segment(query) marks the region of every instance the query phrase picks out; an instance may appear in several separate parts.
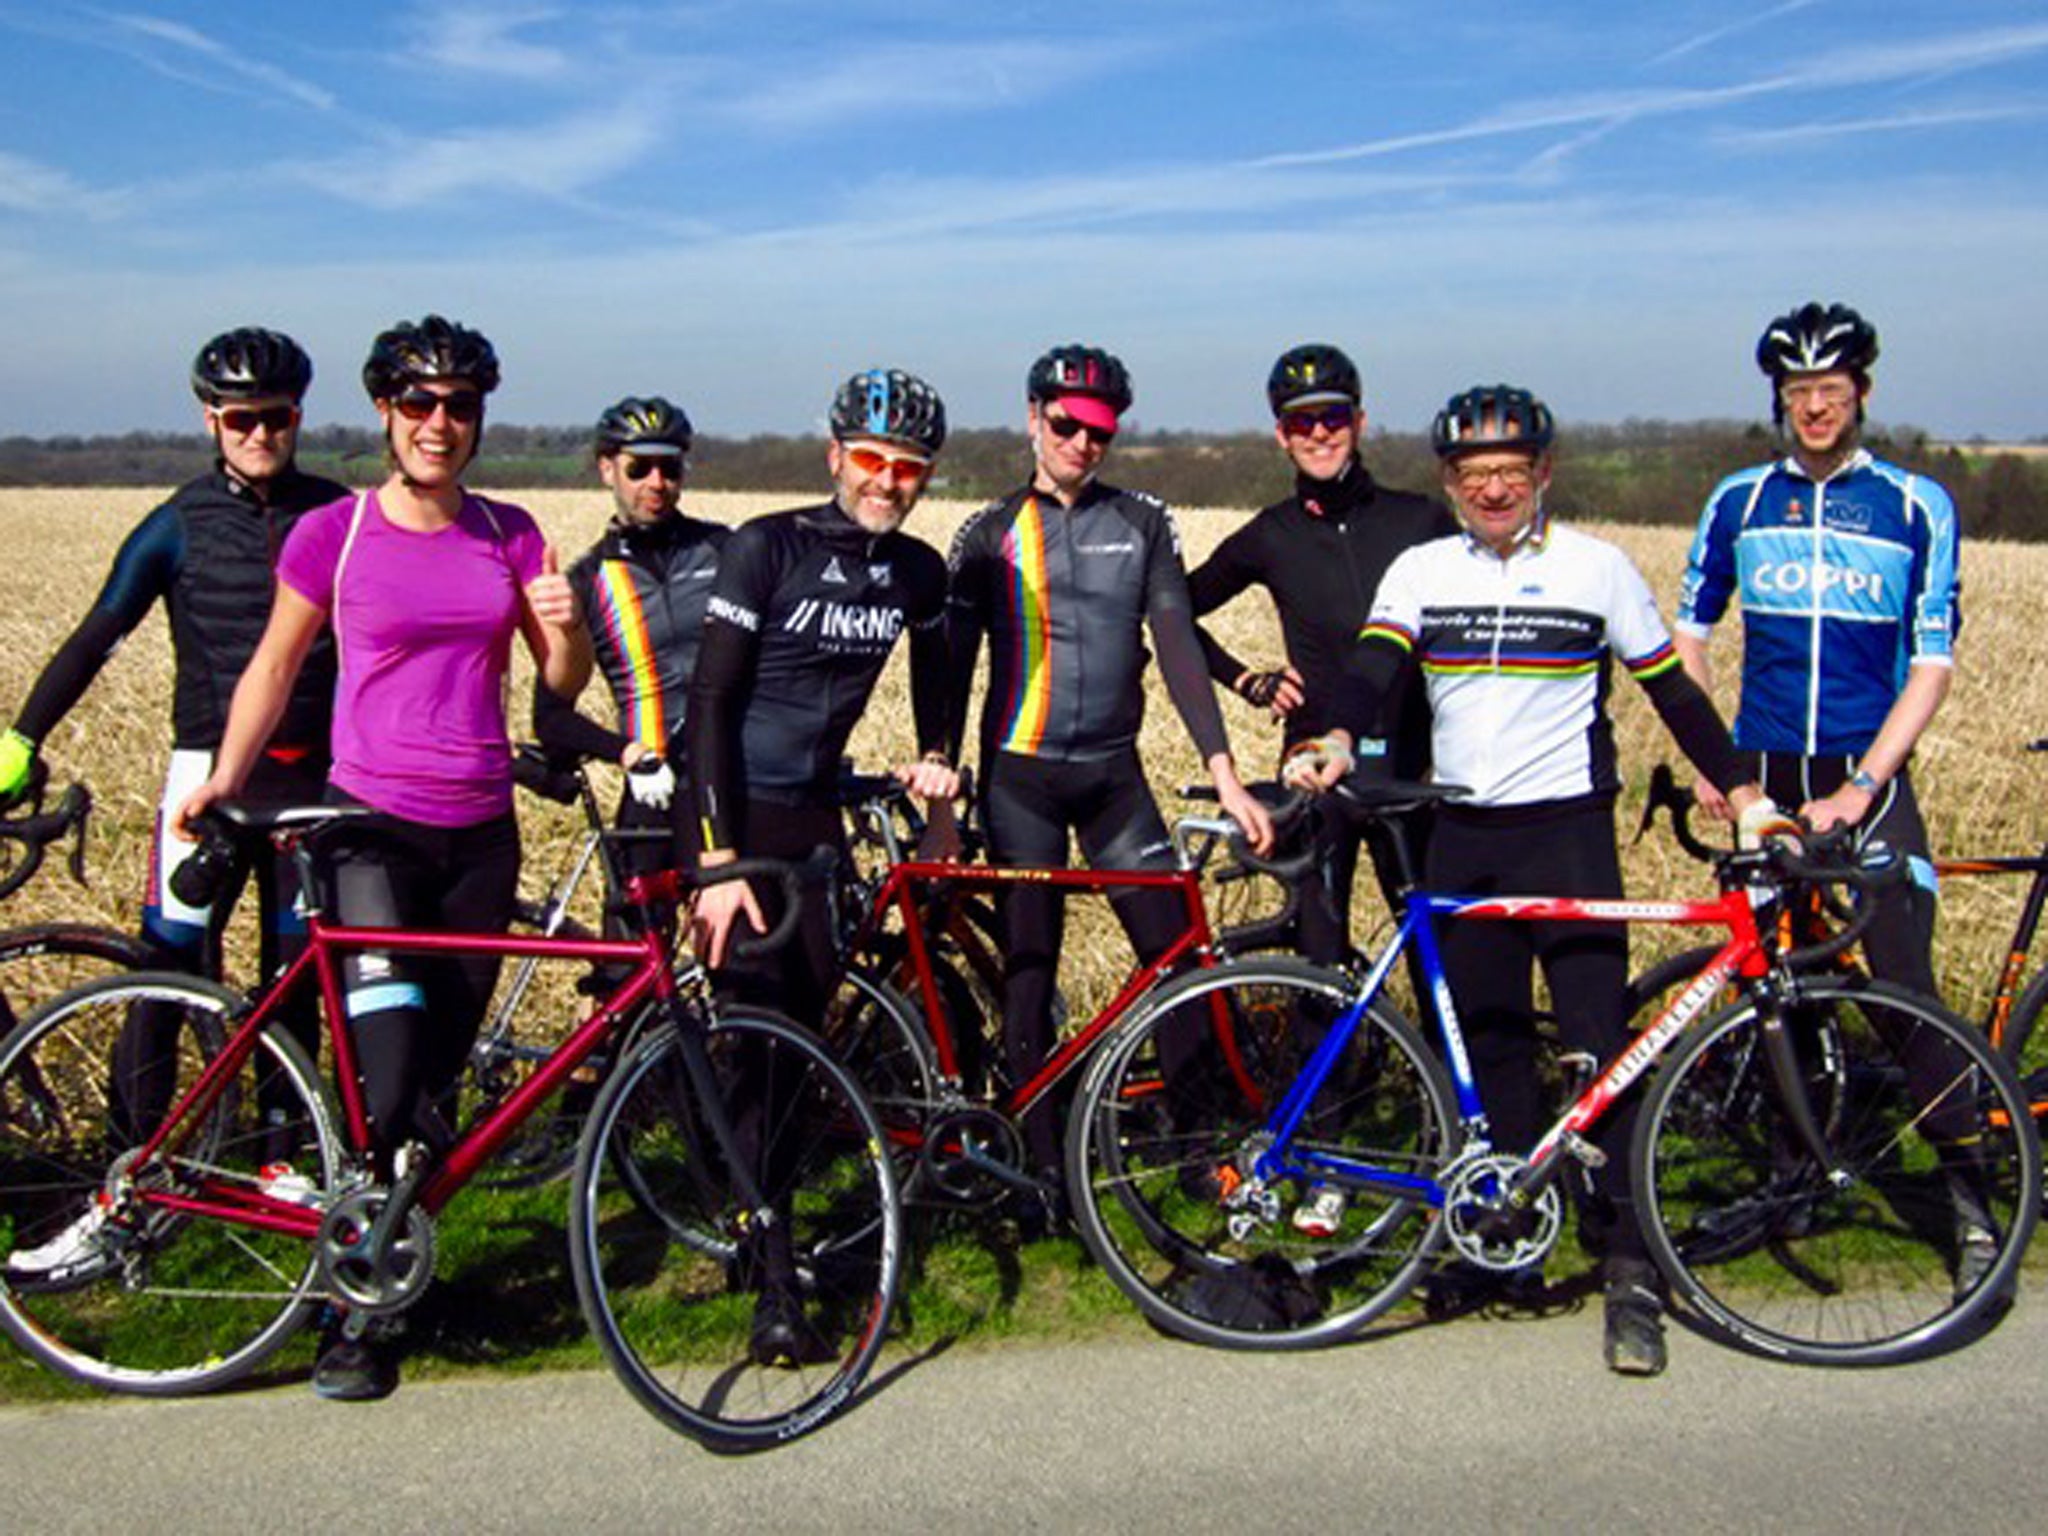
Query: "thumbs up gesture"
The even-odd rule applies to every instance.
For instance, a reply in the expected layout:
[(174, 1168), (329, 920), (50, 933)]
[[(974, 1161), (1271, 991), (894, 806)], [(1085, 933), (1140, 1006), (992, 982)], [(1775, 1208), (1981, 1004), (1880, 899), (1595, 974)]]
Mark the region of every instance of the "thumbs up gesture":
[(548, 626), (565, 629), (574, 626), (579, 620), (579, 606), (573, 589), (565, 576), (560, 573), (558, 554), (551, 541), (544, 545), (541, 572), (526, 584), (525, 591), (528, 604), (535, 617)]

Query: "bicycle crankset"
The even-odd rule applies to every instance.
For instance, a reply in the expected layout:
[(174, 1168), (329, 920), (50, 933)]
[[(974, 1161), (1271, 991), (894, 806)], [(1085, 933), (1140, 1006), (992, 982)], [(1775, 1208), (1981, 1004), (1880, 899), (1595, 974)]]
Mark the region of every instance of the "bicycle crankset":
[(335, 1297), (353, 1309), (372, 1314), (396, 1313), (411, 1305), (424, 1292), (434, 1270), (435, 1242), (433, 1220), (415, 1204), (406, 1209), (402, 1222), (384, 1231), (393, 1191), (382, 1186), (358, 1188), (337, 1198), (323, 1219), (315, 1250), (323, 1281)]
[(1015, 1125), (998, 1113), (987, 1108), (969, 1107), (948, 1112), (929, 1124), (919, 1158), (932, 1186), (950, 1198), (971, 1203), (986, 1202), (1011, 1189), (1035, 1190), (1039, 1185), (1022, 1170), (1023, 1148)]
[(1533, 1193), (1517, 1187), (1516, 1180), (1529, 1166), (1524, 1158), (1504, 1153), (1483, 1153), (1458, 1161), (1443, 1178), (1445, 1234), (1459, 1254), (1474, 1265), (1490, 1270), (1508, 1271), (1539, 1263), (1553, 1248), (1562, 1230), (1563, 1202), (1558, 1185), (1552, 1181)]

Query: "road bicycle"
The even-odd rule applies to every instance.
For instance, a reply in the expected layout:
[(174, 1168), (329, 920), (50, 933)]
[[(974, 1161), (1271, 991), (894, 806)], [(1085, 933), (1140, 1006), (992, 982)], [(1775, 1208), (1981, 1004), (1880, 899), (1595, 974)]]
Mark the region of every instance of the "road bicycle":
[[(1603, 1157), (1587, 1134), (1652, 1066), (1629, 1149), (1642, 1235), (1685, 1319), (1722, 1343), (1784, 1360), (1837, 1365), (1885, 1364), (1947, 1347), (2004, 1304), (2039, 1212), (2040, 1152), (2016, 1076), (1975, 1030), (1929, 998), (1815, 967), (1856, 939), (1854, 926), (1808, 949), (1781, 949), (1771, 913), (1805, 882), (1873, 888), (1881, 873), (1777, 846), (1718, 858), (1719, 898), (1708, 902), (1444, 896), (1408, 889), (1398, 929), (1358, 980), (1283, 959), (1242, 960), (1172, 981), (1100, 1043), (1078, 1091), (1066, 1149), (1077, 1226), (1106, 1273), (1161, 1327), (1203, 1343), (1252, 1348), (1310, 1347), (1353, 1335), (1394, 1308), (1445, 1254), (1501, 1275), (1539, 1264), (1563, 1232), (1562, 1176)], [(1436, 921), (1595, 921), (1715, 926), (1728, 934), (1705, 967), (1584, 1089), (1526, 1156), (1493, 1146), (1437, 948)], [(1382, 995), (1387, 979), (1412, 945), (1421, 958), (1442, 1033), (1440, 1054)], [(1163, 1080), (1158, 1037), (1191, 1017), (1208, 1022), (1210, 1069), (1192, 1092)], [(1450, 787), (1395, 784), (1359, 789), (1360, 802), (1387, 819), (1455, 796)], [(1306, 1233), (1289, 1215), (1326, 1186), (1345, 1196), (1342, 1219)]]
[[(1064, 1206), (1063, 1179), (1029, 1165), (1021, 1129), (1024, 1117), (1067, 1092), (1079, 1066), (1103, 1037), (1177, 970), (1215, 966), (1228, 951), (1228, 939), (1210, 925), (1202, 883), (1205, 867), (1222, 850), (1232, 867), (1267, 874), (1291, 888), (1306, 871), (1309, 859), (1263, 860), (1248, 849), (1234, 820), (1217, 814), (1183, 815), (1173, 824), (1174, 868), (1157, 870), (1001, 867), (912, 857), (890, 825), (906, 814), (907, 798), (891, 778), (849, 779), (848, 793), (857, 823), (876, 828), (879, 856), (856, 889), (845, 949), (882, 975), (871, 1005), (838, 1018), (830, 1041), (867, 1086), (904, 1167), (911, 1197), (964, 1207), (988, 1204), (1005, 1195), (1057, 1209)], [(1007, 1073), (993, 1027), (1000, 1022), (1000, 961), (991, 949), (993, 1006), (961, 1010), (955, 1001), (967, 986), (950, 956), (997, 942), (981, 925), (993, 919), (961, 915), (1023, 883), (1102, 897), (1133, 890), (1167, 891), (1178, 898), (1183, 927), (1150, 963), (1137, 963), (1097, 1013), (1077, 1026), (1063, 1022), (1053, 1050), (1020, 1082)], [(1305, 813), (1307, 801), (1269, 786), (1276, 826), (1284, 833)]]
[[(2048, 840), (2034, 854), (1935, 858), (1934, 869), (1942, 877), (2030, 876), (2010, 938), (2005, 945), (1980, 1022), (1982, 1032), (2016, 1069), (2036, 1120), (2048, 1115), (2048, 1031), (2040, 1027), (2042, 1015), (2048, 1008), (2048, 969), (2028, 974), (2032, 949), (2048, 904)], [(1711, 863), (1717, 851), (1694, 832), (1690, 822), (1693, 799), (1666, 764), (1659, 764), (1651, 776), (1639, 836), (1648, 831), (1661, 813), (1667, 818), (1675, 841), (1694, 859)], [(1644, 973), (1635, 986), (1645, 998), (1653, 998), (1695, 975), (1712, 952), (1695, 946), (1668, 957)], [(1817, 935), (1846, 920), (1847, 913), (1808, 902), (1796, 913), (1786, 913), (1786, 922), (1797, 920), (1805, 934)], [(2048, 752), (2048, 738), (2027, 742), (2025, 752)]]
[[(347, 927), (310, 912), (307, 949), (255, 1000), (189, 975), (146, 973), (94, 982), (38, 1008), (0, 1046), (0, 1327), (49, 1368), (110, 1390), (162, 1395), (218, 1387), (253, 1372), (326, 1304), (363, 1319), (401, 1314), (420, 1300), (434, 1269), (436, 1216), (593, 1055), (628, 1039), (588, 1117), (578, 1151), (569, 1211), (570, 1258), (579, 1302), (607, 1360), (634, 1397), (661, 1420), (717, 1450), (754, 1450), (807, 1432), (849, 1404), (884, 1340), (901, 1264), (901, 1202), (879, 1123), (855, 1079), (807, 1032), (769, 1011), (718, 1005), (701, 968), (677, 957), (668, 913), (692, 888), (687, 876), (670, 870), (627, 880), (625, 893), (641, 920), (634, 936), (614, 940)], [(340, 960), (357, 954), (536, 957), (616, 975), (579, 1024), (501, 1101), (482, 1107), (445, 1146), (377, 1157), (343, 1002)], [(374, 833), (375, 816), (354, 806), (223, 812), (238, 842), (273, 837), (298, 860), (306, 890), (317, 891), (315, 849)], [(316, 988), (335, 1072), (330, 1087), (278, 1020), (289, 999)], [(182, 1026), (155, 1034), (156, 1052), (113, 1071), (114, 1048), (138, 1004), (169, 1012)], [(797, 1350), (762, 1350), (759, 1311), (771, 1295)], [(787, 866), (750, 863), (717, 875), (791, 880)], [(24, 1264), (56, 1243), (60, 1258)]]

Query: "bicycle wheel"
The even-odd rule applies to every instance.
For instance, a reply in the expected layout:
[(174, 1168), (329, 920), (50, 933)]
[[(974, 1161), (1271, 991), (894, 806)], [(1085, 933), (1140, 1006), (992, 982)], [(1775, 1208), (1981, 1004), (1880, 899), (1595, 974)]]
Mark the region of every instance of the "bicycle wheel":
[[(1797, 982), (1784, 1006), (1745, 1001), (1719, 1013), (1678, 1044), (1648, 1089), (1632, 1150), (1642, 1226), (1652, 1254), (1687, 1313), (1712, 1336), (1754, 1352), (1811, 1364), (1889, 1364), (1935, 1351), (2008, 1297), (2039, 1210), (2040, 1153), (2016, 1078), (1976, 1031), (1931, 1000), (1862, 978), (1820, 978)], [(1767, 1031), (1781, 1020), (1790, 1026), (1801, 1081), (1794, 1096), (1767, 1063)], [(1840, 1061), (1822, 1071), (1800, 1040), (1823, 1021)], [(1818, 1164), (1793, 1117), (1803, 1101), (1827, 1151), (1826, 1166)], [(1701, 1113), (1729, 1081), (1753, 1084), (1719, 1116)]]
[[(590, 1001), (569, 986), (570, 967), (527, 956), (508, 967), (492, 1010), (469, 1054), (467, 1088), (475, 1097), (475, 1113), (503, 1099), (522, 1082), (576, 1024)], [(472, 1182), (479, 1188), (512, 1189), (535, 1187), (566, 1178), (573, 1167), (583, 1119), (595, 1097), (610, 1056), (602, 1052), (588, 1060), (548, 1109), (530, 1115), (518, 1133)], [(518, 901), (510, 930), (588, 941), (598, 936), (574, 918), (558, 917), (551, 925), (540, 903)]]
[[(1072, 1203), (1083, 1240), (1114, 1281), (1159, 1326), (1200, 1343), (1278, 1350), (1317, 1345), (1347, 1336), (1392, 1307), (1421, 1276), (1443, 1235), (1436, 1211), (1418, 1194), (1328, 1172), (1321, 1177), (1346, 1197), (1341, 1215), (1305, 1230), (1294, 1219), (1324, 1191), (1305, 1173), (1263, 1183), (1252, 1175), (1255, 1158), (1267, 1148), (1269, 1117), (1319, 1041), (1356, 994), (1342, 978), (1296, 960), (1237, 961), (1177, 977), (1107, 1039), (1092, 1056), (1070, 1120), (1067, 1156)], [(1299, 1168), (1302, 1155), (1323, 1154), (1409, 1178), (1430, 1179), (1450, 1160), (1461, 1140), (1452, 1088), (1442, 1067), (1407, 1020), (1375, 1000), (1287, 1145), (1273, 1148), (1284, 1165)], [(1184, 1063), (1169, 1077), (1161, 1058)]]
[[(880, 1125), (856, 1081), (810, 1034), (770, 1013), (734, 1008), (724, 1011), (700, 1041), (744, 1154), (729, 1154), (710, 1127), (684, 1058), (685, 1042), (672, 1027), (654, 1031), (617, 1067), (595, 1105), (579, 1154), (571, 1203), (571, 1253), (579, 1300), (606, 1357), (629, 1391), (657, 1418), (716, 1450), (760, 1450), (806, 1433), (848, 1405), (883, 1343), (901, 1264), (901, 1205)], [(755, 1166), (768, 1211), (748, 1209), (731, 1176), (732, 1155), (746, 1155)], [(659, 1218), (618, 1179), (621, 1142), (655, 1198)], [(719, 1252), (676, 1237), (675, 1223), (720, 1236)]]
[(316, 1204), (334, 1183), (338, 1155), (332, 1114), (312, 1064), (283, 1030), (269, 1030), (178, 1146), (139, 1166), (133, 1153), (218, 1053), (246, 1004), (225, 986), (171, 973), (142, 973), (88, 984), (39, 1008), (0, 1045), (0, 1271), (0, 1325), (29, 1353), (60, 1372), (104, 1388), (156, 1395), (202, 1390), (243, 1376), (276, 1350), (311, 1313), (317, 1278), (310, 1239), (167, 1209), (158, 1198), (251, 1195), (267, 1165), (291, 1164), (295, 1199)]
[(152, 945), (136, 935), (86, 924), (51, 923), (23, 926), (0, 931), (0, 1040), (36, 1006), (93, 979), (109, 974), (145, 970), (163, 961)]
[(920, 1011), (893, 986), (857, 966), (846, 973), (827, 1013), (823, 1034), (826, 1045), (860, 1082), (879, 1118), (897, 1160), (899, 1180), (906, 1180), (914, 1167), (926, 1124), (937, 1102), (938, 1072)]

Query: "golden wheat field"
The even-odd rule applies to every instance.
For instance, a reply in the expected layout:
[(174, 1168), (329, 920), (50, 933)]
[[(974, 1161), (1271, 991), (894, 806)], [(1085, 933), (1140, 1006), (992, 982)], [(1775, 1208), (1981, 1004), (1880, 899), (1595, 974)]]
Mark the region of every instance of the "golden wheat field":
[[(2028, 615), (2048, 580), (2048, 550), (1970, 541), (1964, 553), (1967, 622), (1956, 688), (1920, 751), (1916, 770), (1939, 852), (1976, 854), (2031, 851), (2048, 831), (2040, 806), (2048, 765), (2018, 749), (2048, 728), (2048, 629), (2036, 631)], [(96, 796), (90, 889), (78, 890), (53, 866), (9, 903), (6, 923), (75, 917), (129, 928), (135, 923), (169, 736), (170, 663), (167, 625), (158, 613), (131, 637), (43, 749), (57, 783), (82, 777)], [(162, 496), (148, 490), (0, 490), (0, 717), (10, 719), (47, 657), (89, 606), (120, 540)], [(1940, 949), (1947, 999), (1968, 1015), (1980, 1010), (2018, 903), (2022, 881), (1952, 878), (1945, 887)], [(1619, 815), (1631, 830), (1649, 766), (1673, 753), (1637, 690), (1622, 682), (1616, 709), (1629, 788)], [(1141, 751), (1170, 816), (1170, 788), (1198, 777), (1198, 763), (1155, 677)], [(905, 667), (900, 651), (853, 745), (863, 766), (878, 766), (910, 751)], [(567, 559), (597, 536), (606, 517), (606, 498), (596, 491), (510, 494), (533, 511)], [(1124, 967), (1122, 944), (1104, 920), (1082, 916), (1067, 951), (1063, 981), (1072, 995), (1091, 999)], [(1710, 895), (1706, 874), (1659, 837), (1624, 853), (1632, 894)], [(1595, 528), (1630, 551), (1670, 610), (1686, 538), (1680, 530)], [(1215, 617), (1220, 635), (1246, 658), (1278, 658), (1278, 630), (1263, 594), (1251, 592)], [(571, 814), (528, 801), (521, 806), (530, 884), (544, 886), (576, 824)], [(1273, 726), (1233, 698), (1224, 706), (1246, 777), (1270, 773), (1278, 736)], [(781, 495), (701, 494), (689, 499), (695, 513), (733, 523), (804, 498)], [(1190, 565), (1198, 561), (1247, 514), (1220, 510), (1179, 514)], [(970, 506), (928, 501), (914, 513), (908, 529), (944, 549)], [(1732, 680), (1736, 658), (1734, 628), (1725, 624), (1715, 652), (1719, 679)], [(1669, 947), (1675, 940), (1639, 931), (1638, 960)], [(585, 706), (610, 717), (602, 682), (594, 682)], [(527, 678), (514, 685), (515, 733), (523, 722)], [(1375, 903), (1362, 894), (1357, 910), (1370, 914)]]

